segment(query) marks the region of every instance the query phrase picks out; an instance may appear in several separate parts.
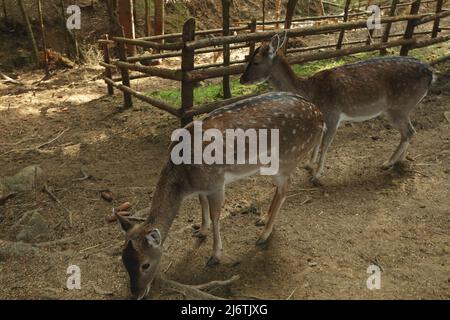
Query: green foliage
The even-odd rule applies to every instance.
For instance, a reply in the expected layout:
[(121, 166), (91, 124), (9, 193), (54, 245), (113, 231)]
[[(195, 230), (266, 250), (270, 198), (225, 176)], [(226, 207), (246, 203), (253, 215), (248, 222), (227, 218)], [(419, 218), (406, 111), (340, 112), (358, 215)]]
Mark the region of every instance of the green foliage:
[[(194, 89), (194, 105), (200, 105), (206, 103), (217, 101), (223, 99), (222, 83), (215, 83), (213, 84), (209, 84), (203, 85)], [(240, 84), (238, 79), (232, 79), (230, 82), (231, 91), (233, 96), (238, 96), (248, 94), (254, 92), (262, 92), (267, 91), (269, 85), (265, 84), (251, 85), (245, 86)], [(175, 106), (181, 106), (181, 91), (172, 89), (161, 90), (155, 91), (149, 94), (154, 98), (159, 99), (167, 102)]]

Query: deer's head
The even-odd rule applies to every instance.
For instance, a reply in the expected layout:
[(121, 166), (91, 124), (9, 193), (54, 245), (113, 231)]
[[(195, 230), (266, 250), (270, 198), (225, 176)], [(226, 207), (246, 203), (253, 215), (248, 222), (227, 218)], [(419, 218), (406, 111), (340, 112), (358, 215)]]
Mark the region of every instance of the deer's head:
[(122, 261), (128, 273), (130, 281), (130, 289), (133, 296), (139, 300), (145, 297), (149, 291), (156, 274), (157, 274), (162, 254), (161, 247), (161, 235), (158, 229), (154, 228), (150, 225), (145, 223), (141, 224), (133, 224), (127, 219), (119, 215), (116, 215), (119, 222), (126, 235), (126, 241), (122, 253)]
[(266, 81), (270, 77), (271, 69), (278, 54), (280, 49), (283, 48), (287, 38), (287, 34), (286, 32), (281, 35), (274, 35), (269, 43), (265, 43), (258, 47), (250, 57), (247, 65), (246, 69), (240, 79), (240, 84), (249, 84), (261, 82)]

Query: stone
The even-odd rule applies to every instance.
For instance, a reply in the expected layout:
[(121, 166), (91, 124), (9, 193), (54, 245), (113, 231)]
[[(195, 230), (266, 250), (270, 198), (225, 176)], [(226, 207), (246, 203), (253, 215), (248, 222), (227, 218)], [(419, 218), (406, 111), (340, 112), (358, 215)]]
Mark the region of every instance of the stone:
[(43, 237), (47, 236), (49, 232), (49, 228), (47, 222), (43, 218), (37, 210), (32, 215), (28, 222), (19, 233), (16, 237), (17, 241), (32, 242)]

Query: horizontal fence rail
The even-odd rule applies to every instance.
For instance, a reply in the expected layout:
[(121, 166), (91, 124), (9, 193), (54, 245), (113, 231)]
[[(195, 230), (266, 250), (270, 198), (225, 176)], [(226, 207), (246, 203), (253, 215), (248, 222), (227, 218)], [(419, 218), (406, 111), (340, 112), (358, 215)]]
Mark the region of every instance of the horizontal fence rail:
[[(122, 91), (124, 96), (124, 106), (131, 107), (132, 96), (181, 119), (182, 126), (192, 120), (192, 118), (212, 111), (227, 104), (257, 95), (256, 93), (205, 104), (194, 107), (194, 84), (204, 80), (241, 74), (245, 69), (248, 55), (255, 51), (255, 43), (269, 40), (282, 30), (257, 31), (257, 25), (267, 25), (284, 23), (284, 20), (259, 22), (255, 19), (240, 26), (230, 27), (228, 31), (234, 35), (223, 35), (223, 29), (195, 30), (195, 20), (191, 18), (184, 23), (183, 32), (170, 34), (132, 39), (116, 37), (102, 39), (98, 42), (103, 47), (104, 61), (99, 64), (105, 68), (103, 79), (108, 87), (108, 93), (112, 95), (115, 89)], [(390, 5), (381, 6), (381, 9), (389, 9), (389, 16), (381, 17), (381, 24), (385, 27), (381, 35), (372, 36), (370, 32), (366, 39), (346, 41), (324, 44), (302, 47), (290, 47), (286, 50), (287, 58), (290, 64), (296, 64), (346, 56), (364, 52), (378, 51), (385, 55), (388, 48), (401, 47), (400, 54), (407, 55), (409, 51), (443, 42), (450, 41), (450, 34), (438, 34), (450, 29), (439, 25), (445, 18), (450, 16), (450, 11), (443, 8), (444, 0), (435, 0), (402, 2), (394, 0)], [(291, 22), (300, 22), (328, 20), (326, 24), (298, 27), (286, 30), (290, 41), (295, 38), (347, 32), (347, 36), (352, 32), (367, 28), (367, 19), (361, 19), (362, 16), (368, 16), (367, 11), (348, 12), (344, 19), (344, 14), (324, 16), (294, 18)], [(131, 88), (131, 80), (141, 79), (148, 77), (156, 77), (181, 82), (181, 106), (174, 106), (139, 92)], [(245, 59), (218, 62), (195, 65), (196, 56), (209, 53), (222, 53), (228, 58), (233, 50), (249, 50)], [(179, 58), (180, 65), (176, 69), (151, 65), (156, 59)], [(129, 45), (141, 48), (155, 50), (159, 53), (146, 53), (127, 56), (125, 48)], [(390, 34), (391, 26), (397, 23), (403, 23), (401, 32)], [(411, 6), (408, 13), (401, 15), (395, 15), (397, 8)], [(435, 8), (427, 7), (427, 13), (420, 13), (421, 5), (435, 3)], [(118, 58), (112, 59), (111, 54), (113, 46), (120, 51)], [(415, 28), (430, 23), (430, 29), (416, 31)], [(230, 86), (223, 81), (224, 93)], [(113, 77), (113, 71), (119, 71), (119, 76)]]

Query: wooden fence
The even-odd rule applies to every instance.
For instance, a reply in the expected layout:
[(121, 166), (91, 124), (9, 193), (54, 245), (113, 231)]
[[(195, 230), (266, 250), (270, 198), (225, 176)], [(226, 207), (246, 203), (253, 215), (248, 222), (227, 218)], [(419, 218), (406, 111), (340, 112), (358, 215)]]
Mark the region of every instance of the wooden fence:
[[(223, 35), (223, 29), (195, 30), (195, 19), (191, 18), (185, 22), (181, 33), (131, 39), (120, 37), (106, 38), (99, 41), (104, 50), (104, 61), (100, 64), (105, 68), (104, 77), (110, 95), (114, 94), (114, 88), (123, 92), (125, 109), (131, 107), (133, 103), (132, 96), (180, 118), (182, 127), (190, 122), (194, 116), (206, 113), (222, 106), (252, 95), (231, 98), (194, 107), (194, 88), (196, 83), (203, 80), (223, 77), (223, 91), (226, 97), (230, 96), (229, 76), (243, 73), (246, 60), (230, 61), (230, 51), (247, 48), (249, 55), (254, 51), (257, 42), (266, 41), (282, 30), (257, 31), (257, 26), (263, 24), (254, 19), (247, 24), (228, 28), (227, 32), (234, 32), (234, 35)], [(389, 14), (381, 18), (381, 23), (384, 27), (382, 36), (372, 37), (368, 31), (368, 39), (344, 42), (344, 34), (367, 28), (367, 18), (355, 20), (351, 18), (369, 14), (363, 12), (349, 13), (350, 0), (346, 2), (344, 14), (330, 17), (343, 19), (341, 23), (324, 24), (293, 28), (286, 31), (289, 38), (339, 33), (338, 43), (307, 47), (286, 49), (289, 63), (294, 64), (345, 56), (361, 52), (378, 51), (384, 55), (387, 48), (400, 47), (400, 55), (408, 55), (409, 50), (423, 47), (450, 40), (450, 33), (441, 33), (440, 20), (450, 15), (450, 10), (443, 7), (445, 0), (414, 1), (405, 3), (393, 0), (391, 6), (387, 7)], [(146, 77), (156, 77), (178, 81), (181, 85), (181, 106), (177, 107), (132, 89), (130, 81)], [(195, 65), (195, 55), (212, 52), (224, 52), (224, 58), (222, 63)], [(175, 69), (148, 65), (152, 60), (181, 56), (181, 65)], [(136, 46), (141, 48), (158, 50), (157, 54), (139, 54), (127, 57), (127, 46)], [(331, 16), (305, 17), (291, 20), (295, 22), (326, 20)], [(392, 24), (399, 22), (406, 24), (402, 33), (390, 34)], [(434, 12), (420, 13), (419, 10), (424, 3), (436, 3)], [(397, 7), (411, 5), (409, 14), (395, 16)], [(428, 23), (433, 24), (429, 31), (415, 32), (416, 27)], [(111, 47), (118, 48), (118, 59), (111, 59)], [(115, 69), (119, 70), (121, 76), (113, 78), (112, 74)], [(274, 24), (285, 21), (265, 21), (266, 25)], [(131, 70), (139, 74), (130, 75)], [(362, 43), (362, 46), (353, 46)], [(220, 36), (210, 37), (217, 34)]]

